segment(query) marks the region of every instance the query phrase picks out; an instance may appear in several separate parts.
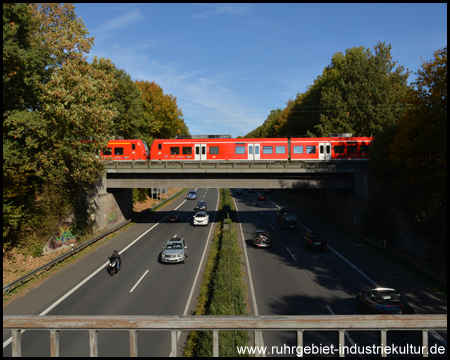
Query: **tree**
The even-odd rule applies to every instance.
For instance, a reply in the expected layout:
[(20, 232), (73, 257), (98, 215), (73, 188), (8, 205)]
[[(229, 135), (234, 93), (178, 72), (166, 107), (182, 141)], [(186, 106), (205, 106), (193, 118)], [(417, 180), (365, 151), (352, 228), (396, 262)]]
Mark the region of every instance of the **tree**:
[(144, 81), (135, 81), (141, 93), (143, 104), (145, 124), (143, 132), (146, 136), (145, 141), (150, 144), (154, 138), (171, 138), (177, 135), (186, 135), (190, 133), (182, 117), (183, 115), (181, 109), (178, 108), (176, 98), (170, 94), (165, 95), (161, 87), (153, 81), (152, 82)]
[(396, 123), (403, 114), (405, 110), (404, 96), (408, 90), (407, 81), (409, 74), (401, 65), (397, 67), (390, 54), (391, 46), (387, 46), (383, 43), (378, 43), (374, 48), (374, 53), (363, 47), (348, 48), (345, 54), (338, 52), (332, 58), (331, 64), (324, 69), (323, 73), (316, 78), (313, 85), (309, 86), (306, 92), (297, 94), (296, 99), (290, 100), (274, 127), (277, 135), (320, 136), (327, 136), (331, 133), (352, 133), (356, 136), (374, 136), (386, 127)]
[(114, 76), (117, 82), (117, 87), (114, 91), (112, 97), (112, 103), (117, 109), (118, 115), (112, 120), (110, 134), (116, 136), (122, 136), (127, 139), (139, 138), (141, 139), (145, 137), (144, 125), (143, 104), (140, 92), (136, 84), (124, 70), (114, 67)]
[(249, 133), (244, 137), (249, 138), (264, 138), (271, 137), (275, 136), (275, 130), (274, 126), (278, 123), (282, 112), (282, 109), (277, 109), (275, 110), (271, 110), (270, 114), (262, 125)]
[(413, 84), (416, 88), (408, 94), (407, 101), (413, 106), (406, 111), (404, 118), (400, 120), (396, 134), (390, 146), (390, 157), (394, 165), (401, 174), (403, 183), (414, 196), (411, 197), (411, 205), (415, 212), (415, 217), (417, 221), (433, 220), (435, 226), (442, 227), (438, 224), (442, 219), (446, 224), (446, 220), (447, 204), (447, 49), (446, 47), (435, 52), (433, 60), (423, 63), (416, 80)]
[[(4, 14), (3, 30), (4, 38), (3, 57), (4, 61), (3, 82), (3, 176), (4, 232), (9, 238), (3, 241), (9, 246), (14, 243), (13, 238), (26, 228), (44, 234), (51, 222), (65, 216), (70, 209), (70, 204), (98, 173), (99, 163), (96, 159), (96, 150), (106, 143), (110, 118), (116, 114), (108, 102), (113, 83), (103, 60), (95, 60), (92, 65), (87, 64), (83, 56), (91, 47), (94, 38), (87, 38), (87, 32), (81, 19), (77, 18), (72, 4), (3, 4)], [(93, 134), (97, 141), (93, 142), (79, 141)]]
[(407, 82), (409, 71), (404, 72), (404, 66), (395, 67), (397, 63), (391, 59), (391, 45), (387, 46), (383, 43), (378, 43), (374, 48), (374, 53), (361, 47), (347, 50), (345, 56), (340, 53), (334, 55), (328, 71), (335, 70), (329, 85), (323, 88), (320, 103), (321, 107), (320, 123), (314, 127), (320, 135), (325, 136), (334, 132), (350, 132), (357, 136), (374, 136), (388, 126), (398, 121), (405, 111), (405, 105), (403, 100), (408, 89)]

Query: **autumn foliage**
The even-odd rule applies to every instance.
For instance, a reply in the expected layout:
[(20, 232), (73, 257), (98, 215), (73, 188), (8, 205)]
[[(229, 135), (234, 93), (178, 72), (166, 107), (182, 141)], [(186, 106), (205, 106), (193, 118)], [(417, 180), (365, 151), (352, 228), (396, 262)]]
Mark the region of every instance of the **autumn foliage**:
[(122, 70), (117, 69), (110, 60), (95, 58), (90, 64), (85, 58), (95, 40), (88, 33), (81, 18), (76, 17), (74, 4), (44, 3), (3, 3), (3, 224), (3, 244), (4, 250), (22, 242), (26, 247), (33, 241), (38, 249), (49, 237), (60, 220), (71, 217), (76, 228), (72, 231), (88, 231), (93, 223), (90, 214), (95, 211), (87, 199), (94, 194), (96, 185), (103, 171), (102, 163), (97, 155), (99, 150), (106, 146), (109, 139), (119, 136), (145, 139), (149, 144), (154, 137), (171, 137), (179, 133), (188, 133), (175, 97), (163, 94), (162, 88), (154, 83), (141, 82), (142, 89)]

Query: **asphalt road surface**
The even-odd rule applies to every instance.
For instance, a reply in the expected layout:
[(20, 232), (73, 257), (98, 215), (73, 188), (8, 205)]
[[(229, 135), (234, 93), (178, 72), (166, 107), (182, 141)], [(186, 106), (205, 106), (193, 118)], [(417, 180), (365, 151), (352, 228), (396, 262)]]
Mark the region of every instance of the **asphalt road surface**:
[[(208, 206), (208, 213), (213, 221), (218, 201), (218, 189), (198, 189), (197, 200), (186, 200), (187, 192), (159, 212), (140, 219), (139, 223), (120, 233), (112, 240), (62, 270), (40, 285), (4, 308), (4, 314), (23, 315), (190, 315), (195, 306), (198, 286), (201, 280), (201, 263), (211, 241), (211, 224), (205, 227), (194, 227), (191, 220), (198, 200), (205, 200)], [(234, 194), (239, 217), (238, 230), (250, 277), (247, 281), (250, 298), (251, 313), (257, 315), (308, 315), (359, 314), (355, 301), (356, 292), (380, 286), (394, 288), (402, 293), (417, 313), (447, 313), (447, 299), (436, 293), (404, 271), (376, 256), (335, 226), (305, 211), (292, 209), (297, 213), (300, 225), (298, 229), (283, 229), (275, 219), (275, 211), (284, 204), (275, 194), (267, 194), (267, 201), (258, 201), (259, 190), (253, 193)], [(138, 332), (138, 352), (140, 356), (170, 356), (170, 332)], [(278, 332), (264, 331), (263, 338), (267, 356), (295, 356), (296, 332)], [(127, 331), (99, 331), (99, 356), (129, 356), (129, 336)], [(60, 336), (60, 356), (89, 356), (89, 335), (87, 331), (61, 331)], [(187, 239), (189, 255), (185, 264), (163, 264), (160, 260), (161, 248), (167, 240), (176, 235)], [(22, 336), (22, 356), (50, 356), (48, 331), (26, 331)], [(300, 243), (300, 236), (309, 230), (321, 232), (328, 239), (328, 249), (324, 252), (307, 251)], [(304, 332), (304, 345), (323, 347), (332, 345), (337, 346), (338, 338), (337, 332)], [(349, 332), (346, 336), (346, 345), (362, 347), (379, 344), (378, 332)], [(420, 346), (421, 334), (417, 332), (388, 332), (388, 344), (400, 346), (411, 344)], [(259, 228), (266, 229), (272, 234), (273, 246), (267, 249), (253, 248), (251, 238), (252, 231)], [(107, 270), (107, 258), (115, 248), (122, 254), (122, 270), (111, 278)], [(446, 331), (429, 334), (429, 345), (446, 346)], [(165, 219), (168, 211), (178, 207), (182, 214), (180, 223), (167, 223)], [(11, 334), (4, 331), (4, 356), (11, 356), (11, 345), (5, 345)]]
[[(208, 212), (212, 222), (218, 203), (218, 189), (198, 189), (198, 196), (197, 200), (187, 200), (187, 192), (156, 214), (140, 219), (138, 224), (120, 233), (116, 237), (78, 261), (68, 266), (38, 287), (4, 308), (4, 314), (24, 315), (29, 314), (44, 315), (191, 315), (196, 301), (194, 294), (195, 287), (201, 280), (200, 261), (208, 255), (206, 247), (211, 242), (212, 224), (205, 226), (192, 226), (192, 219), (198, 199), (205, 200), (208, 206)], [(149, 356), (170, 356), (170, 332), (147, 331), (138, 333), (138, 354)], [(98, 331), (99, 356), (129, 356), (129, 331)], [(89, 333), (85, 331), (60, 331), (60, 356), (89, 356)], [(22, 336), (22, 356), (33, 356), (46, 357), (50, 355), (49, 331), (26, 331)], [(168, 240), (175, 236), (184, 237), (188, 245), (189, 255), (184, 264), (163, 264), (160, 259), (162, 248)], [(120, 271), (111, 277), (108, 271), (108, 258), (115, 248), (121, 254), (122, 263)], [(181, 213), (180, 223), (167, 223), (166, 218), (168, 211), (177, 207)], [(83, 285), (59, 303), (59, 300), (83, 281)], [(3, 356), (11, 356), (11, 344), (3, 349)], [(10, 334), (4, 331), (3, 342), (8, 341)], [(95, 273), (89, 280), (84, 280)]]
[[(375, 256), (365, 248), (350, 239), (346, 233), (328, 222), (305, 211), (292, 208), (297, 215), (299, 222), (299, 229), (283, 229), (275, 218), (275, 211), (280, 207), (286, 206), (276, 195), (276, 191), (272, 194), (267, 194), (267, 201), (258, 201), (258, 194), (263, 192), (261, 188), (254, 193), (244, 191), (242, 195), (238, 195), (233, 191), (239, 215), (243, 248), (247, 254), (254, 291), (253, 312), (257, 315), (307, 315), (360, 314), (356, 307), (355, 296), (360, 291), (378, 287), (391, 287), (403, 294), (417, 313), (427, 314), (432, 313), (441, 314), (447, 312), (447, 304), (445, 299), (414, 279), (411, 275), (395, 267), (388, 262)], [(264, 331), (263, 336), (264, 344), (267, 348), (266, 356), (296, 355), (291, 350), (297, 345), (295, 332), (282, 332)], [(366, 349), (374, 344), (380, 344), (379, 332), (347, 332), (345, 345)], [(320, 333), (304, 332), (304, 346), (331, 347), (332, 343), (337, 350), (338, 342), (338, 333), (325, 331)], [(302, 246), (299, 238), (308, 231), (321, 232), (328, 241), (327, 251), (309, 251)], [(402, 346), (409, 344), (421, 345), (421, 332), (388, 332), (388, 344)], [(273, 246), (269, 248), (254, 248), (252, 242), (252, 232), (256, 229), (266, 229), (272, 234)], [(429, 345), (446, 346), (446, 334), (433, 333), (429, 337)]]

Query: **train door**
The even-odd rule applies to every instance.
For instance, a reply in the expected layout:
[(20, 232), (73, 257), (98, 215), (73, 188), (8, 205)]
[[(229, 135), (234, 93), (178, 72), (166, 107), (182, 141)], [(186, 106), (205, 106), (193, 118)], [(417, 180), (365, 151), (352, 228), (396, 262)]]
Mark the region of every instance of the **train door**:
[(206, 144), (195, 144), (195, 160), (200, 160), (198, 161), (205, 160), (206, 160)]
[(319, 160), (331, 160), (331, 143), (319, 143)]
[(260, 158), (260, 144), (256, 144), (250, 143), (248, 145), (248, 159), (251, 160), (259, 160)]

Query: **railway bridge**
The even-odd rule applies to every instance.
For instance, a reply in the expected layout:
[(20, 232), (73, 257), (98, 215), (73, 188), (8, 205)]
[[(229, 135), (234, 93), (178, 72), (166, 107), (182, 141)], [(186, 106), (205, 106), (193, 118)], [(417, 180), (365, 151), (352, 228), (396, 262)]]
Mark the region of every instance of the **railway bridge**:
[(355, 209), (361, 209), (365, 200), (369, 198), (368, 165), (367, 160), (353, 160), (351, 161), (304, 161), (197, 161), (189, 162), (167, 161), (123, 161), (105, 162), (104, 166), (105, 172), (95, 200), (98, 208), (96, 219), (99, 228), (107, 228), (112, 220), (122, 221), (131, 217), (132, 211), (132, 188), (226, 188), (289, 189), (302, 188), (327, 189), (327, 213), (333, 219), (337, 211), (335, 191), (345, 191), (346, 196), (352, 203), (351, 207)]
[(153, 161), (118, 161), (105, 163), (105, 186), (109, 189), (134, 188), (163, 188), (177, 187), (196, 188), (271, 188), (275, 189), (302, 188), (355, 189), (363, 188), (368, 167), (367, 160), (321, 162), (301, 161), (227, 161), (179, 162), (167, 161), (163, 162)]

